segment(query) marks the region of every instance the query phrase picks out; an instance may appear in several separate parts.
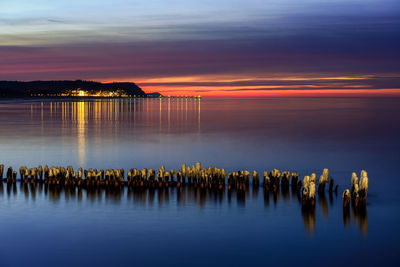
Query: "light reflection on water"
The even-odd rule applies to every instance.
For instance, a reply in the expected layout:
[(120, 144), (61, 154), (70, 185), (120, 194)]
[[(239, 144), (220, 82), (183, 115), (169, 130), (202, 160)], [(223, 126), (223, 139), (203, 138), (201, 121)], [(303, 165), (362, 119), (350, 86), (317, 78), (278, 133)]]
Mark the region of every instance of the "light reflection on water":
[[(286, 205), (293, 206), (301, 210), (305, 232), (311, 234), (315, 233), (316, 213), (320, 213), (324, 221), (328, 220), (329, 210), (332, 209), (332, 212), (338, 212), (342, 204), (340, 196), (333, 192), (326, 194), (318, 195), (318, 204), (314, 208), (303, 206), (300, 193), (298, 190), (283, 187), (279, 190), (275, 191), (270, 191), (255, 187), (248, 188), (244, 191), (228, 190), (217, 190), (203, 189), (189, 185), (179, 188), (140, 189), (127, 187), (115, 188), (92, 188), (86, 189), (78, 187), (48, 185), (42, 184), (27, 184), (19, 183), (19, 186), (15, 184), (8, 184), (0, 186), (0, 198), (16, 196), (19, 198), (23, 198), (28, 201), (49, 201), (57, 205), (63, 206), (75, 201), (80, 204), (85, 206), (89, 203), (94, 203), (97, 205), (103, 205), (108, 202), (114, 205), (126, 204), (139, 206), (145, 209), (156, 207), (161, 208), (168, 208), (169, 205), (175, 205), (179, 207), (196, 207), (200, 209), (205, 209), (209, 206), (219, 206), (224, 208), (228, 208), (234, 203), (234, 205), (244, 208), (248, 205), (264, 205), (265, 209), (275, 208), (279, 205)], [(364, 237), (367, 233), (368, 227), (368, 218), (366, 206), (356, 208), (353, 204), (353, 206), (343, 210), (343, 223), (346, 228), (350, 227), (351, 222), (360, 229)]]
[[(179, 168), (181, 163), (192, 164), (200, 160), (204, 166), (217, 166), (230, 172), (244, 169), (262, 171), (276, 168), (300, 173), (300, 177), (329, 168), (331, 175), (339, 185), (338, 195), (318, 196), (314, 210), (302, 209), (298, 194), (291, 191), (266, 192), (251, 188), (241, 194), (228, 192), (200, 191), (191, 187), (141, 191), (125, 188), (119, 191), (64, 189), (34, 185), (9, 187), (5, 184), (0, 189), (0, 235), (3, 241), (0, 245), (0, 255), (6, 265), (103, 265), (211, 265), (254, 265), (262, 263), (293, 265), (303, 261), (312, 266), (328, 261), (332, 264), (392, 264), (397, 255), (398, 225), (400, 221), (398, 188), (400, 184), (397, 174), (400, 146), (400, 99), (341, 99), (171, 99), (44, 100), (34, 101), (0, 100), (0, 163), (17, 168), (21, 166), (67, 166), (102, 169), (113, 168), (157, 168), (164, 164), (168, 170)], [(341, 195), (345, 188), (349, 188), (351, 172), (367, 169), (370, 182), (366, 209), (343, 209)], [(43, 251), (52, 251), (46, 259), (37, 256)], [(303, 251), (318, 251), (312, 257)], [(27, 257), (17, 256), (22, 249)], [(132, 262), (126, 255), (134, 257)]]

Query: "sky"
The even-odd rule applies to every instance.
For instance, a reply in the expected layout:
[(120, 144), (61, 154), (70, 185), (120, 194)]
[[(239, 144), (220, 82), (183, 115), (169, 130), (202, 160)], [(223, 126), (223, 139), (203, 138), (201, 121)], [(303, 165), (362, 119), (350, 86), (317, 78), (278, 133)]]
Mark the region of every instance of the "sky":
[(105, 82), (120, 81), (135, 82), (147, 92), (160, 92), (165, 95), (244, 96), (400, 96), (400, 0), (247, 0), (148, 0), (144, 1), (128, 0), (0, 0), (0, 80), (52, 80), (81, 79)]

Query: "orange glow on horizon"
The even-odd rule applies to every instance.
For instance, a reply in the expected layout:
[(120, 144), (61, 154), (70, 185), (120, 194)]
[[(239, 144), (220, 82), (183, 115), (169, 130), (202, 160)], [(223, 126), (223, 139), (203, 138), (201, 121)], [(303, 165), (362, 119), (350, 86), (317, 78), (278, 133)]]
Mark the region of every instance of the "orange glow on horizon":
[[(373, 89), (368, 83), (368, 79), (376, 77), (372, 75), (344, 76), (324, 76), (315, 74), (311, 74), (303, 77), (294, 75), (273, 75), (269, 77), (256, 76), (252, 76), (248, 74), (240, 75), (215, 75), (183, 76), (154, 78), (136, 79), (131, 79), (143, 89), (147, 93), (158, 92), (165, 96), (182, 96), (223, 97), (342, 97), (355, 97), (360, 96), (383, 97), (400, 97), (400, 88), (385, 88)], [(262, 85), (253, 85), (250, 83), (264, 80), (274, 82), (290, 82), (290, 84)], [(238, 82), (244, 85), (228, 84)], [(292, 83), (297, 81), (299, 81), (298, 85)], [(350, 81), (356, 81), (356, 83), (350, 83)], [(318, 83), (318, 81), (323, 81), (323, 83)], [(206, 83), (211, 83), (208, 85), (203, 85)], [(130, 81), (123, 79), (121, 81)], [(113, 82), (111, 81), (102, 81), (105, 82)], [(248, 81), (249, 85), (245, 85)]]
[[(274, 90), (260, 91), (256, 90), (240, 91), (223, 91), (217, 90), (213, 91), (203, 92), (184, 90), (165, 93), (164, 94), (161, 90), (157, 91), (166, 96), (195, 96), (199, 95), (203, 97), (361, 97), (365, 96), (384, 97), (400, 97), (400, 89), (381, 89), (377, 90), (361, 89), (337, 89), (331, 90), (327, 89), (321, 90), (316, 90), (298, 89), (296, 90)], [(142, 87), (145, 91), (147, 89)], [(151, 88), (154, 90), (154, 87)]]

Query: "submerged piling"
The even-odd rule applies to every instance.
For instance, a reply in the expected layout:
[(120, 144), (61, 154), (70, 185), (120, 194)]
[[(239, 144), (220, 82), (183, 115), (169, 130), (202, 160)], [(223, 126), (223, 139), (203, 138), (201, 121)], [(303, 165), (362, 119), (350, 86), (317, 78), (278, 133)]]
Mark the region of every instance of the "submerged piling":
[[(80, 167), (76, 170), (71, 166), (66, 167), (42, 165), (30, 168), (22, 166), (16, 172), (11, 165), (7, 169), (5, 178), (3, 178), (4, 170), (4, 165), (0, 164), (0, 179), (10, 185), (16, 183), (18, 174), (21, 184), (43, 184), (47, 186), (94, 189), (99, 188), (117, 190), (127, 187), (131, 189), (159, 189), (172, 187), (181, 188), (187, 185), (196, 188), (202, 192), (211, 190), (222, 192), (226, 187), (229, 192), (234, 191), (238, 193), (246, 192), (251, 185), (256, 188), (262, 184), (265, 193), (276, 197), (282, 190), (282, 196), (287, 196), (289, 188), (291, 187), (293, 196), (297, 196), (301, 201), (303, 206), (314, 207), (316, 202), (316, 191), (318, 191), (318, 197), (323, 199), (326, 186), (329, 182), (329, 190), (330, 196), (334, 191), (337, 195), (338, 185), (334, 184), (334, 179), (329, 176), (329, 169), (324, 169), (317, 183), (315, 173), (304, 176), (303, 180), (299, 180), (299, 173), (275, 169), (262, 172), (262, 182), (258, 171), (239, 170), (227, 173), (224, 168), (212, 167), (202, 167), (201, 162), (191, 165), (182, 164), (179, 169), (171, 169), (167, 172), (163, 165), (158, 170), (144, 168), (140, 169), (132, 168), (128, 170), (125, 178), (125, 169), (84, 169)], [(346, 209), (350, 203), (356, 208), (365, 205), (368, 192), (368, 173), (362, 169), (359, 180), (356, 173), (352, 173), (351, 178), (350, 189), (346, 189), (342, 194), (343, 205)]]
[(358, 179), (357, 175), (354, 171), (351, 176), (351, 189), (346, 189), (343, 193), (343, 204), (344, 208), (348, 208), (350, 201), (354, 210), (363, 209), (365, 209), (367, 196), (368, 192), (368, 181), (369, 183), (367, 172), (364, 170), (362, 170), (360, 175), (360, 179)]

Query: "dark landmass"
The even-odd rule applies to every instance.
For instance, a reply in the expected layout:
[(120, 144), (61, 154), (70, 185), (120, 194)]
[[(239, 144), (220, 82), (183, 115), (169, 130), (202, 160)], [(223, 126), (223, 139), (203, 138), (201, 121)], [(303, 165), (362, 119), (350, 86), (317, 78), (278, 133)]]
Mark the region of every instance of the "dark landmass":
[(124, 82), (103, 83), (91, 81), (75, 80), (77, 81), (32, 81), (28, 82), (12, 81), (0, 81), (0, 97), (83, 97), (153, 97), (153, 95), (158, 94), (157, 97), (161, 95), (157, 93), (147, 94), (138, 86), (134, 83)]

